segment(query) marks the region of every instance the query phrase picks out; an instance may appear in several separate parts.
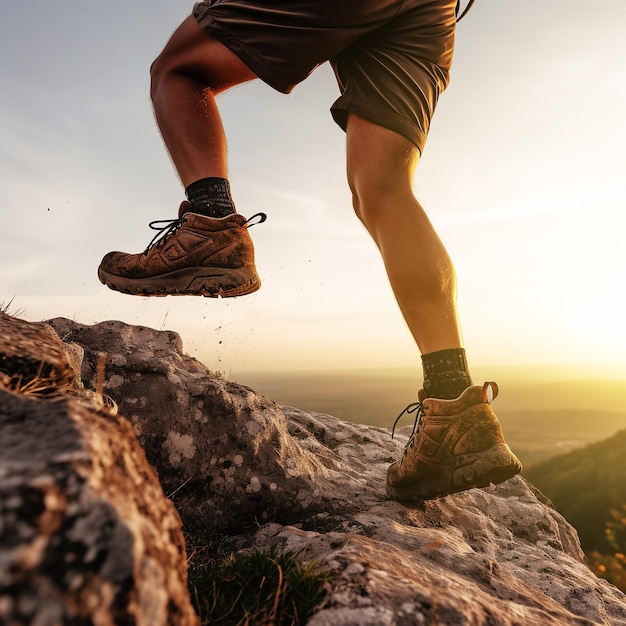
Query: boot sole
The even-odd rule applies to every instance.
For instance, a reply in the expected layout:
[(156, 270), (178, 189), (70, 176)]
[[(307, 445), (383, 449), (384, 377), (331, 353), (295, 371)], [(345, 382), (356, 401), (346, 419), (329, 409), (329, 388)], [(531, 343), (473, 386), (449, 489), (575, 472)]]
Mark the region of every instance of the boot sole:
[(225, 268), (209, 268), (203, 267), (183, 269), (150, 278), (133, 279), (112, 275), (101, 268), (97, 269), (100, 282), (111, 289), (125, 294), (142, 296), (159, 297), (170, 295), (192, 295), (208, 297), (233, 297), (250, 294), (258, 290), (262, 284), (254, 267), (246, 267), (233, 269)]
[(482, 452), (452, 457), (446, 462), (440, 466), (439, 470), (420, 482), (403, 487), (395, 487), (387, 483), (387, 494), (393, 499), (403, 502), (417, 502), (436, 498), (474, 488), (480, 488), (504, 482), (522, 471), (522, 466), (520, 462), (505, 443), (500, 443)]

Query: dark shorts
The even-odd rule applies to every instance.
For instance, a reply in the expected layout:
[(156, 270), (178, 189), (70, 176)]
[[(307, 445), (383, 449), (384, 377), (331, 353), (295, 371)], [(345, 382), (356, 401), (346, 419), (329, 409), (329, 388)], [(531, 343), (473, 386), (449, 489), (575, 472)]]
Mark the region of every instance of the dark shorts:
[(206, 0), (195, 5), (193, 13), (199, 24), (237, 55), (259, 78), (280, 92), (288, 93), (322, 63), (330, 60), (342, 94), (330, 109), (335, 120), (345, 131), (349, 111), (411, 139), (422, 152), (438, 97), (448, 84), (454, 44), (456, 0)]

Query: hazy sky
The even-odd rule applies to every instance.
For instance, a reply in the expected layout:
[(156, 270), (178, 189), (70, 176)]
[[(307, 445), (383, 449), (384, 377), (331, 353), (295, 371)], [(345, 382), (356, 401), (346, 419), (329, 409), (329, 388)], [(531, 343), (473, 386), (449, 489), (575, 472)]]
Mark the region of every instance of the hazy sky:
[[(333, 75), (325, 65), (286, 98), (260, 83), (243, 86), (220, 98), (231, 151), (231, 182), (240, 213), (267, 212), (269, 220), (251, 230), (264, 287), (256, 294), (239, 299), (137, 298), (111, 292), (99, 283), (95, 272), (102, 256), (111, 249), (140, 252), (152, 236), (148, 221), (175, 217), (183, 193), (157, 133), (148, 98), (148, 67), (176, 26), (191, 11), (192, 2), (156, 0), (92, 2), (31, 0), (4, 4), (0, 24), (0, 206), (0, 302), (12, 299), (31, 321), (62, 315), (86, 323), (112, 319), (180, 331), (187, 350), (211, 367), (228, 373), (254, 369), (416, 366), (420, 357), (397, 310), (375, 247), (353, 214), (344, 175), (344, 137), (327, 112), (337, 93)], [(523, 0), (479, 0), (459, 27), (451, 87), (442, 97), (414, 185), (455, 262), (459, 279), (459, 303), (470, 364), (563, 364), (593, 368), (608, 365), (612, 374), (626, 375), (626, 341), (623, 275), (626, 268), (626, 147), (626, 45), (623, 34), (626, 12), (625, 0)]]

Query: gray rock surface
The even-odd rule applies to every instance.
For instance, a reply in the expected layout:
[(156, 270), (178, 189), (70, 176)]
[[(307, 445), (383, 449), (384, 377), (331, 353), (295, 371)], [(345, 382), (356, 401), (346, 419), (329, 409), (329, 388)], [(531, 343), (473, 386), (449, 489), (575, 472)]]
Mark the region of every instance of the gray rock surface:
[(232, 532), (272, 520), (292, 522), (311, 512), (348, 507), (354, 494), (338, 492), (329, 478), (333, 474), (339, 481), (344, 473), (334, 470), (335, 458), (331, 453), (323, 457), (309, 453), (288, 432), (288, 424), (281, 409), (275, 403), (250, 389), (215, 377), (199, 362), (183, 354), (180, 338), (175, 333), (112, 322), (84, 326), (65, 320), (52, 320), (51, 324), (59, 334), (80, 345), (84, 351), (82, 378), (87, 387), (96, 387), (98, 363), (105, 363), (103, 391), (117, 402), (120, 413), (131, 421), (149, 461), (156, 467), (165, 492), (172, 495), (186, 527), (190, 530), (207, 527)]
[(184, 354), (178, 335), (110, 321), (87, 327), (61, 318), (50, 322), (61, 337), (83, 348), (82, 381), (87, 388), (98, 389), (98, 385), (119, 404), (120, 412), (131, 420), (139, 439), (188, 528), (215, 529), (228, 534), (243, 548), (273, 546), (302, 553), (337, 574), (323, 604), (309, 622), (309, 626), (442, 624), (479, 625), (626, 624), (626, 598), (619, 590), (594, 576), (585, 563), (576, 532), (524, 478), (517, 477), (499, 486), (456, 494), (408, 508), (385, 498), (384, 480), (387, 464), (400, 455), (406, 436), (391, 440), (388, 430), (344, 423), (330, 416), (280, 406), (245, 387), (215, 378), (202, 364)]
[(0, 360), (0, 584), (0, 624), (46, 626), (73, 624), (159, 626), (192, 626), (198, 623), (186, 586), (186, 560), (180, 519), (171, 501), (165, 498), (154, 469), (149, 465), (128, 421), (95, 400), (95, 394), (82, 390), (69, 362), (83, 353), (75, 346), (68, 349), (48, 326), (14, 322), (5, 315), (0, 320), (0, 353), (9, 357)]
[(323, 607), (309, 622), (309, 626), (340, 624), (360, 625), (473, 624), (626, 624), (626, 600), (621, 592), (595, 577), (587, 567), (574, 529), (520, 476), (501, 485), (456, 494), (410, 509), (382, 497), (387, 453), (380, 440), (386, 433), (351, 425), (338, 426), (333, 417), (284, 408), (289, 421), (303, 425), (309, 432), (340, 431), (343, 440), (326, 434), (324, 444), (307, 441), (308, 449), (329, 445), (345, 464), (360, 475), (363, 485), (380, 486), (370, 495), (364, 488), (359, 511), (348, 515), (319, 514), (290, 527), (270, 523), (257, 531), (250, 541), (255, 545), (274, 543), (287, 550), (303, 550), (339, 576)]

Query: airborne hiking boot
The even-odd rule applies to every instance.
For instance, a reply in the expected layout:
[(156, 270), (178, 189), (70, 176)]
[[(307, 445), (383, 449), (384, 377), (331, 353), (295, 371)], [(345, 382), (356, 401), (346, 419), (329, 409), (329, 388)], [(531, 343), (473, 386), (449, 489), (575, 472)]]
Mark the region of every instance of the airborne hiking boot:
[(496, 383), (488, 382), (481, 386), (468, 387), (456, 400), (446, 400), (428, 398), (408, 406), (398, 419), (406, 412), (417, 412), (414, 428), (401, 459), (390, 466), (387, 472), (387, 492), (390, 497), (402, 502), (412, 502), (430, 499), (476, 487), (484, 487), (490, 484), (503, 482), (521, 471), (522, 465), (509, 448), (504, 439), (501, 427), (491, 407), (491, 401), (497, 396), (498, 390)]
[(180, 206), (178, 219), (151, 222), (149, 227), (159, 231), (143, 253), (131, 254), (120, 252), (110, 252), (103, 259), (98, 270), (99, 280), (112, 289), (126, 294), (146, 296), (185, 295), (199, 295), (211, 297), (228, 297), (244, 295), (259, 290), (261, 283), (255, 268), (253, 244), (247, 229), (251, 224), (265, 221), (265, 214), (260, 213), (247, 220), (239, 214), (233, 214), (223, 218), (211, 218), (191, 212), (191, 203), (185, 201)]

